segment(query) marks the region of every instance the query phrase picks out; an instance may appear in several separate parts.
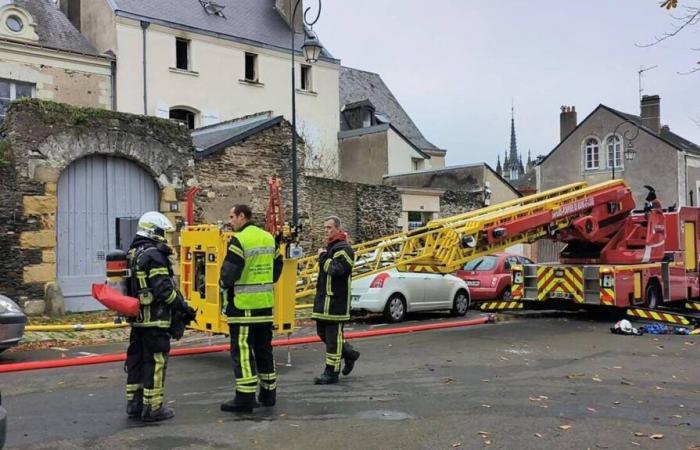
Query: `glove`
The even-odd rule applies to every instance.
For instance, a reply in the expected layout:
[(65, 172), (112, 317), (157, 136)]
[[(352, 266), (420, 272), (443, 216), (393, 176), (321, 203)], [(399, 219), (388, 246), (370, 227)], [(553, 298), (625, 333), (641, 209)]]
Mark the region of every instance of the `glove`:
[(178, 296), (173, 307), (171, 315), (171, 325), (169, 329), (169, 333), (174, 339), (179, 340), (184, 334), (185, 329), (191, 322), (196, 320), (197, 311), (187, 304), (181, 296)]

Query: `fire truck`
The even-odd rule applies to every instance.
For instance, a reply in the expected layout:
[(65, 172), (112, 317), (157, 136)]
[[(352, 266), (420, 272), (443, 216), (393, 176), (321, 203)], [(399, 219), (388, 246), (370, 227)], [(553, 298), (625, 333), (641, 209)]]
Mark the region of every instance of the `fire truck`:
[[(426, 226), (353, 245), (356, 257), (352, 278), (368, 277), (393, 268), (401, 271), (453, 273), (473, 258), (503, 250), (519, 243), (533, 243), (541, 239), (550, 239), (565, 244), (559, 263), (514, 266), (512, 287), (513, 301), (482, 303), (482, 309), (517, 309), (550, 301), (575, 305), (626, 308), (628, 313), (638, 317), (686, 324), (695, 319), (662, 309), (672, 305), (700, 311), (700, 303), (691, 301), (700, 297), (698, 281), (698, 235), (700, 208), (687, 207), (663, 210), (651, 187), (645, 209), (637, 211), (631, 190), (622, 179), (589, 186), (586, 182), (575, 183), (457, 215), (431, 221)], [(228, 328), (221, 312), (218, 277), (231, 233), (213, 225), (191, 225), (181, 232), (180, 282), (185, 298), (199, 313), (197, 328), (208, 331), (225, 333)], [(296, 302), (314, 295), (318, 269), (316, 256), (295, 258), (295, 234), (282, 225), (278, 184), (275, 192), (272, 182), (268, 222), (272, 211), (273, 231), (278, 232), (286, 256), (283, 273), (275, 289), (275, 327), (280, 332), (292, 332)]]

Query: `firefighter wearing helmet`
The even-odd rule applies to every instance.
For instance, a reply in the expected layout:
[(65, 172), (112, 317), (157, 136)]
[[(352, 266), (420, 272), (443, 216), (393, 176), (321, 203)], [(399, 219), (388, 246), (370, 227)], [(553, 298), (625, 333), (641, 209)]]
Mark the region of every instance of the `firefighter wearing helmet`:
[(129, 295), (139, 298), (140, 310), (138, 316), (133, 319), (125, 367), (127, 372), (127, 416), (149, 422), (167, 420), (174, 416), (173, 410), (165, 405), (163, 400), (166, 369), (170, 346), (170, 330), (173, 311), (186, 304), (173, 280), (173, 272), (169, 257), (173, 250), (168, 246), (165, 235), (174, 228), (169, 219), (159, 212), (147, 212), (139, 218), (137, 232), (128, 252), (128, 257), (131, 274), (128, 285)]

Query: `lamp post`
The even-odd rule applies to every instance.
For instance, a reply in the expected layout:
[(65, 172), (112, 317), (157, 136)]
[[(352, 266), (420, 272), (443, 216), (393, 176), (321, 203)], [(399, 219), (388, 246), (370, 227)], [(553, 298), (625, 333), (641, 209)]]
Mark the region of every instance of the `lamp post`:
[[(623, 152), (623, 156), (626, 161), (632, 161), (636, 156), (636, 151), (634, 147), (633, 141), (638, 137), (640, 130), (639, 126), (635, 124), (632, 124), (635, 128), (634, 136), (630, 137), (628, 136), (629, 130), (625, 130), (623, 133), (623, 139), (621, 143), (622, 144), (626, 141), (627, 143)], [(616, 149), (613, 149), (612, 172), (612, 179), (615, 180), (615, 171), (617, 155)], [(613, 137), (618, 137), (617, 132), (619, 127), (630, 122), (626, 121), (623, 121), (616, 126), (613, 132)]]
[[(298, 7), (302, 2), (302, 0), (296, 0), (292, 13), (290, 21), (291, 29), (291, 47), (290, 52), (291, 54), (292, 92), (292, 173), (293, 228), (296, 232), (298, 225), (298, 184), (297, 141), (296, 112), (295, 51), (295, 40), (296, 34), (295, 23), (295, 19)], [(316, 17), (310, 21), (306, 18), (311, 7), (305, 9), (303, 15), (303, 31), (305, 38), (302, 48), (306, 61), (310, 63), (315, 63), (319, 58), (323, 48), (317, 36), (313, 31), (311, 27), (318, 21), (321, 11), (321, 0), (318, 0), (318, 11)]]

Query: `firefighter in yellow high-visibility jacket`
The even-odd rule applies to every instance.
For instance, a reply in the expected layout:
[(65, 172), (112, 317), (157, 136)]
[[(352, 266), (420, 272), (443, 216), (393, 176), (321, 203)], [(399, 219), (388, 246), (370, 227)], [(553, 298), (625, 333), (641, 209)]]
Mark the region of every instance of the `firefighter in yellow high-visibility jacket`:
[(227, 254), (221, 269), (220, 281), (222, 290), (224, 312), (228, 318), (231, 342), (231, 355), (236, 382), (234, 399), (222, 404), (220, 410), (237, 413), (251, 413), (258, 404), (254, 398), (259, 385), (260, 391), (258, 398), (259, 403), (267, 407), (275, 406), (276, 400), (277, 375), (273, 355), (272, 345), (274, 293), (273, 286), (282, 272), (283, 259), (272, 235), (251, 222), (252, 212), (248, 205), (236, 205), (230, 210), (229, 223), (237, 233), (229, 242)]

